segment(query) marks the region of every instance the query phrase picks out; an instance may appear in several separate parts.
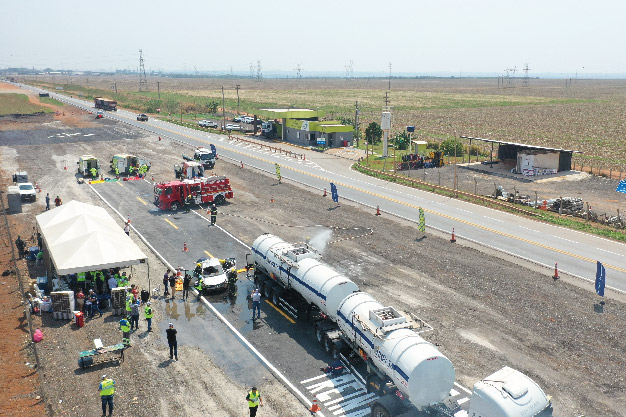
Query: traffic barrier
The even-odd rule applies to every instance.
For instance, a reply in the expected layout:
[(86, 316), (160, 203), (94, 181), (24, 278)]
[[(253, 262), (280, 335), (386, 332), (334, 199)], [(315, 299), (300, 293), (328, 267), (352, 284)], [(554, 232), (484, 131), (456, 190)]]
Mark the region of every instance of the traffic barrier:
[(560, 278), (559, 276), (558, 267), (558, 263), (555, 263), (555, 267), (554, 272), (553, 279), (556, 280)]
[(380, 216), (381, 214), (379, 206), (377, 205), (376, 213), (375, 214), (376, 216)]
[(187, 252), (188, 250), (188, 248), (186, 242), (184, 242), (183, 251), (183, 252)]
[(327, 191), (325, 187), (324, 190), (323, 197), (326, 197), (327, 195)]
[(452, 231), (452, 235), (450, 241), (451, 243), (455, 243), (456, 241), (455, 234), (455, 230), (453, 227)]
[(321, 408), (319, 407), (317, 398), (314, 398), (313, 401), (311, 408), (309, 409), (311, 412), (312, 413), (316, 413), (319, 411), (321, 411)]

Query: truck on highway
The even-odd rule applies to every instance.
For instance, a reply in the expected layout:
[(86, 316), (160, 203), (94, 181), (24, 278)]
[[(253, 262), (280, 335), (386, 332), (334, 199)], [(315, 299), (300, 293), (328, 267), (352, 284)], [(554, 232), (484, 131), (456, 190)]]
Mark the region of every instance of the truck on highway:
[(154, 204), (160, 209), (166, 210), (170, 209), (175, 211), (182, 207), (188, 196), (191, 196), (191, 203), (197, 205), (204, 203), (211, 203), (222, 204), (228, 199), (233, 198), (233, 192), (229, 180), (224, 176), (213, 176), (191, 179), (186, 179), (179, 181), (163, 182), (155, 184), (154, 189)]
[(380, 303), (370, 295), (361, 291), (354, 282), (320, 262), (321, 255), (307, 244), (294, 245), (268, 233), (258, 237), (252, 245), (252, 252), (255, 282), (264, 296), (299, 320), (313, 320), (315, 336), (326, 352), (335, 358), (351, 357), (360, 362), (356, 365), (366, 370), (365, 382), (368, 392), (375, 392), (380, 396), (369, 404), (371, 415), (377, 417), (407, 416), (486, 417), (552, 417), (552, 405), (550, 399), (536, 383), (520, 372), (508, 367), (503, 368), (474, 385), (470, 401), (457, 401), (453, 389), (456, 377), (455, 368), (447, 357), (440, 353), (437, 347), (423, 339), (416, 330), (420, 327), (417, 318)]
[(216, 159), (216, 155), (213, 151), (203, 147), (199, 147), (194, 150), (193, 158), (187, 156), (183, 154), (182, 156), (185, 161), (190, 161), (194, 160), (202, 164), (205, 169), (210, 169), (214, 168)]
[(117, 111), (117, 102), (114, 100), (109, 99), (101, 97), (95, 97), (94, 100), (94, 106), (95, 108), (109, 111)]

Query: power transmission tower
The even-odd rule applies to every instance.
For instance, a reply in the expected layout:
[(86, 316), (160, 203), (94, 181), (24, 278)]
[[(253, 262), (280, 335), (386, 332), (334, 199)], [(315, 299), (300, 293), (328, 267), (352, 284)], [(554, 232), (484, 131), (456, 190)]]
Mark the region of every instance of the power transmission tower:
[(261, 61), (259, 60), (257, 60), (257, 64), (256, 75), (257, 81), (261, 81), (262, 79), (262, 72)]
[(523, 69), (524, 73), (523, 84), (524, 87), (528, 87), (529, 85), (529, 74), (530, 68), (529, 68), (527, 63), (526, 63)]
[(503, 86), (505, 87), (510, 87), (510, 88), (514, 87), (514, 78), (513, 78), (516, 71), (516, 67), (512, 68), (508, 68), (504, 70), (506, 73), (506, 85)]
[(147, 80), (145, 70), (144, 61), (142, 53), (142, 52), (141, 48), (139, 51), (140, 55), (139, 62), (139, 90), (140, 92), (144, 91), (148, 91)]
[(354, 77), (353, 74), (353, 62), (354, 61), (350, 60), (349, 64), (345, 66), (346, 74), (346, 80), (351, 79)]
[(298, 64), (294, 71), (296, 71), (296, 78), (300, 79), (302, 78), (302, 74), (300, 73), (305, 69), (301, 68), (300, 64)]
[(254, 79), (254, 68), (253, 63), (250, 63), (250, 72), (249, 77), (250, 79)]

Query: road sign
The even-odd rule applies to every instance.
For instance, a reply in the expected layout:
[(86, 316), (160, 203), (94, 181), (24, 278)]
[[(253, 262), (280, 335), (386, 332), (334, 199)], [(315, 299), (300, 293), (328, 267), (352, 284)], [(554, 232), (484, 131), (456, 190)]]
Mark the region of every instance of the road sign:
[(596, 293), (601, 296), (604, 296), (605, 281), (606, 275), (605, 269), (603, 265), (598, 260), (597, 265), (597, 271), (595, 285)]
[(338, 203), (338, 195), (337, 188), (334, 183), (330, 183), (332, 199), (335, 203)]

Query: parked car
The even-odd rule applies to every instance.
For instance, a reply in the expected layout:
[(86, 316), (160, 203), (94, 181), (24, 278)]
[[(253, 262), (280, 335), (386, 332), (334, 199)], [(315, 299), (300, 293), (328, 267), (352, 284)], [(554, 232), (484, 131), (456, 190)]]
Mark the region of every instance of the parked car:
[(226, 124), (225, 129), (226, 130), (241, 130), (241, 126), (236, 124)]
[(253, 123), (254, 119), (253, 117), (248, 116), (244, 116), (242, 119), (242, 121), (245, 123), (249, 123), (247, 124)]
[(22, 200), (26, 200), (35, 201), (36, 199), (36, 191), (32, 183), (28, 182), (24, 183), (19, 183), (18, 186), (21, 199)]
[(198, 124), (200, 127), (211, 128), (217, 128), (218, 126), (218, 124), (216, 122), (208, 120), (202, 120), (198, 122)]
[(232, 120), (235, 122), (242, 122), (243, 120), (243, 116), (237, 116)]
[(138, 115), (137, 116), (137, 120), (140, 121), (148, 121), (148, 116), (145, 114), (140, 114)]

